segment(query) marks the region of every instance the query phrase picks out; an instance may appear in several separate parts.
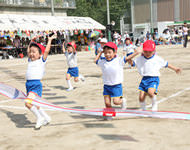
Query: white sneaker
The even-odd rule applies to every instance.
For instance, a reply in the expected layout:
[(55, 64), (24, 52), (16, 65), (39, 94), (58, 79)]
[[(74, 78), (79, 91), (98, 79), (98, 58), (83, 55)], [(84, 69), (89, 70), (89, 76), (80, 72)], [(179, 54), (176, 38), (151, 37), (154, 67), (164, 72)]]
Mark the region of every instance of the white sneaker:
[(122, 98), (122, 102), (121, 107), (122, 110), (125, 110), (127, 106), (127, 100), (124, 98)]
[(71, 87), (66, 90), (68, 91), (72, 91), (73, 89), (73, 87)]
[(38, 118), (35, 126), (35, 129), (38, 129), (36, 130), (40, 129), (43, 124), (44, 124), (45, 120), (44, 118), (39, 118), (39, 120)]
[(43, 123), (44, 126), (48, 125), (49, 123), (50, 125), (51, 119), (49, 116), (48, 118), (46, 117), (44, 122)]
[(81, 80), (82, 81), (84, 82), (85, 80), (84, 76), (80, 74), (79, 77)]
[(152, 111), (158, 111), (158, 105), (159, 104), (156, 103), (152, 104)]

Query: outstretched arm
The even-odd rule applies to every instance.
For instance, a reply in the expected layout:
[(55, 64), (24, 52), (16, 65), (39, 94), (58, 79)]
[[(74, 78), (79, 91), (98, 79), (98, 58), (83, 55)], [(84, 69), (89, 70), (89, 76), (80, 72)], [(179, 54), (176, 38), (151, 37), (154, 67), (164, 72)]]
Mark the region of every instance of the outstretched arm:
[(99, 52), (94, 61), (96, 64), (97, 61), (101, 56), (103, 52), (102, 50), (101, 52)]
[(175, 71), (177, 74), (181, 73), (182, 69), (181, 71), (181, 68), (176, 67), (170, 64), (168, 64), (168, 68), (170, 68), (170, 69)]
[(51, 46), (51, 44), (52, 40), (56, 38), (58, 36), (56, 34), (52, 35), (54, 36), (48, 37), (48, 42), (43, 56), (43, 59), (46, 60), (50, 50)]
[(140, 53), (142, 53), (142, 49), (140, 48), (141, 47), (137, 48), (135, 52), (127, 57), (126, 56), (126, 61), (127, 61), (133, 58), (139, 54)]
[(65, 47), (65, 40), (62, 45), (62, 50), (64, 55), (65, 54), (65, 50), (66, 52)]

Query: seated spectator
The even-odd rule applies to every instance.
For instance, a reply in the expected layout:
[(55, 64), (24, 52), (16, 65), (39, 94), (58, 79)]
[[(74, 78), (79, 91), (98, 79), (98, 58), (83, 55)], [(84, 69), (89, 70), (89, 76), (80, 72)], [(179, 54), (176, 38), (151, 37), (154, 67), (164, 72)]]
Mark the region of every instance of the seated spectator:
[(10, 40), (10, 36), (7, 36), (7, 38), (6, 42), (7, 46), (13, 46), (13, 43), (11, 39)]

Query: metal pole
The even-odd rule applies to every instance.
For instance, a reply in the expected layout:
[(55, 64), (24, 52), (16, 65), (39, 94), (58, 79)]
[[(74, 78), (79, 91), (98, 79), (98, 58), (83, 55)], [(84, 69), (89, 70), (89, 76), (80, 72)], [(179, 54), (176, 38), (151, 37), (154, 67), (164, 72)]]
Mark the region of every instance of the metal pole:
[[(107, 0), (107, 24), (110, 25), (110, 18), (109, 5), (109, 0)], [(109, 28), (108, 31), (108, 41), (111, 41), (111, 32)]]
[(134, 0), (131, 0), (131, 22), (132, 32), (134, 35)]
[(153, 8), (152, 0), (150, 0), (150, 26), (151, 34), (153, 34), (153, 27), (154, 29), (153, 20), (153, 12), (152, 8)]
[(54, 0), (51, 0), (51, 15), (54, 16)]

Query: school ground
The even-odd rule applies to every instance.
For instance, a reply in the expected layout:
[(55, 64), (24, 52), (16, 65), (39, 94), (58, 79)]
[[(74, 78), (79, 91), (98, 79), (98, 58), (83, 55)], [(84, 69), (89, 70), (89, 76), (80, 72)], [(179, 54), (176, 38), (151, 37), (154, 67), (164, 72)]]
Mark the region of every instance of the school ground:
[[(48, 111), (48, 114), (52, 117), (52, 121), (50, 125), (43, 127), (39, 130), (34, 130), (35, 122), (35, 117), (30, 111), (25, 109), (23, 101), (19, 100), (10, 100), (6, 97), (0, 95), (0, 150), (64, 150), (140, 150), (186, 150), (190, 149), (190, 121), (184, 120), (161, 119), (153, 118), (116, 118), (111, 121), (103, 121), (102, 118), (55, 111)], [(43, 94), (43, 98), (54, 104), (70, 108), (84, 109), (104, 108), (104, 103), (102, 93), (103, 86), (101, 76), (101, 70), (93, 62), (94, 56), (94, 52), (78, 52), (78, 58), (79, 70), (85, 77), (85, 82), (73, 83), (75, 90), (68, 92), (66, 90), (67, 86), (65, 76), (67, 70), (67, 66), (64, 55), (57, 55), (49, 56), (46, 68), (46, 74), (42, 82), (44, 87)], [(165, 111), (190, 112), (190, 62), (190, 48), (182, 48), (182, 45), (175, 46), (157, 46), (157, 53), (172, 64), (183, 68), (182, 75), (177, 75), (172, 71), (168, 69), (162, 69), (161, 72), (158, 100), (164, 100), (159, 105), (159, 110)], [(13, 86), (25, 92), (25, 74), (27, 66), (27, 58), (19, 59), (4, 60), (0, 61), (0, 82)], [(129, 109), (139, 109), (138, 96), (138, 85), (141, 78), (136, 69), (130, 69), (126, 63), (124, 71), (124, 81), (123, 86), (124, 95), (127, 99)], [(147, 103), (150, 104), (150, 99), (147, 99)]]

